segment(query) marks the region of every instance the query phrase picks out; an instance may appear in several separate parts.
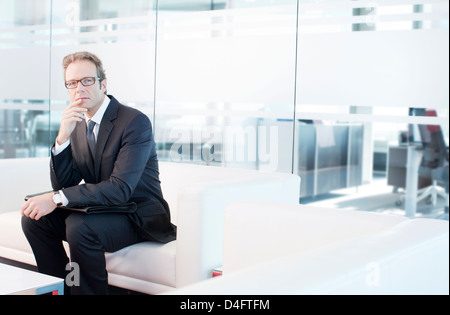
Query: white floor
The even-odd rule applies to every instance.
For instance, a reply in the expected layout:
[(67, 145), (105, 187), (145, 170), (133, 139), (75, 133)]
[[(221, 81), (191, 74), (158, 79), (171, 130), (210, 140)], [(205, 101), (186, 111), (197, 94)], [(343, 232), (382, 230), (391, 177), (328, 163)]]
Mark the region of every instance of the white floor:
[[(371, 211), (405, 216), (404, 204), (396, 204), (401, 194), (393, 192), (393, 187), (387, 185), (387, 178), (374, 178), (372, 182), (355, 188), (350, 188), (334, 191), (328, 194), (320, 196), (303, 198), (300, 202), (305, 204), (328, 207), (351, 209), (363, 211)], [(446, 201), (439, 196), (436, 205), (430, 205), (424, 200), (418, 203), (416, 217), (431, 218), (436, 218), (449, 220), (449, 216), (445, 212), (445, 205)]]

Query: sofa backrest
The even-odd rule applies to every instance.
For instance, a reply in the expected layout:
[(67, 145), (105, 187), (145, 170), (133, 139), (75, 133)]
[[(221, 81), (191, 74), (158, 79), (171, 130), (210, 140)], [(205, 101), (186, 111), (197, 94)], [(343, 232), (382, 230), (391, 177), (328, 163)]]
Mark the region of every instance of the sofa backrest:
[[(378, 232), (349, 240), (311, 249), (304, 252), (296, 252), (293, 247), (290, 253), (282, 257), (273, 255), (271, 260), (259, 262), (246, 268), (231, 270), (224, 268), (224, 276), (211, 279), (166, 293), (170, 295), (314, 295), (371, 295), (375, 294), (388, 295), (449, 295), (449, 226), (447, 220), (419, 219), (406, 219), (390, 227)], [(253, 247), (247, 247), (246, 253), (252, 254)], [(308, 221), (312, 230), (316, 225)], [(240, 240), (245, 246), (250, 245), (244, 240)], [(379, 222), (373, 225), (380, 227)], [(224, 252), (224, 260), (228, 258)], [(351, 213), (346, 211), (345, 215)]]
[(408, 219), (402, 216), (381, 214), (364, 211), (325, 208), (303, 205), (294, 205), (277, 202), (241, 201), (231, 205), (225, 210), (223, 272), (234, 271), (295, 252), (304, 252), (380, 232), (390, 228)]
[[(283, 183), (286, 188), (283, 192), (286, 196), (283, 200), (291, 200), (298, 203), (299, 199), (299, 187), (295, 185), (291, 185), (291, 182), (299, 180), (298, 176), (290, 174), (269, 172), (254, 170), (221, 167), (179, 163), (159, 162), (160, 172), (160, 180), (163, 193), (165, 200), (170, 204), (173, 221), (177, 214), (176, 211), (179, 197), (184, 188), (190, 188), (198, 184), (204, 186), (205, 182), (213, 184), (221, 182), (222, 183), (230, 181), (261, 179), (275, 179)], [(293, 191), (298, 188), (298, 191)]]

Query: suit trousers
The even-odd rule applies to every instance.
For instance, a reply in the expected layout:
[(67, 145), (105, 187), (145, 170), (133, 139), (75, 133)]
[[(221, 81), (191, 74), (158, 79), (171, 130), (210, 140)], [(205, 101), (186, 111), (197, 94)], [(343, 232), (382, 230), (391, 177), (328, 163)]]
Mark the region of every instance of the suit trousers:
[[(127, 214), (117, 214), (113, 213), (101, 214), (85, 214), (62, 209), (57, 209), (51, 213), (37, 221), (24, 216), (22, 218), (22, 229), (32, 248), (37, 264), (39, 272), (65, 279), (65, 293), (70, 294), (108, 294), (108, 278), (106, 267), (105, 252), (114, 252), (128, 246), (145, 240), (137, 232), (134, 224), (129, 218)], [(72, 270), (62, 242), (64, 240), (68, 242), (70, 250), (70, 262), (77, 267)]]

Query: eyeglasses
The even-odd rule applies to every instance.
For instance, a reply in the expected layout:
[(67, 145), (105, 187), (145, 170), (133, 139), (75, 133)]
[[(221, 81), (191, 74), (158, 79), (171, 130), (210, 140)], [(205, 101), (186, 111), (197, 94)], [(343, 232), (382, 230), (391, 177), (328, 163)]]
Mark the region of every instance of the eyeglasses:
[(85, 86), (89, 86), (94, 85), (97, 80), (101, 81), (100, 78), (96, 77), (85, 77), (87, 78), (83, 78), (80, 80), (76, 80), (66, 81), (65, 83), (65, 87), (68, 89), (74, 89), (78, 87), (78, 83), (81, 82), (82, 85)]

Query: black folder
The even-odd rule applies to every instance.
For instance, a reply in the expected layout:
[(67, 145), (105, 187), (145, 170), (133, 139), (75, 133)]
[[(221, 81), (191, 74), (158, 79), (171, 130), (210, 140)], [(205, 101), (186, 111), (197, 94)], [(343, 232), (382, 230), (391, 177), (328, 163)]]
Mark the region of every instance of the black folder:
[[(137, 208), (137, 203), (133, 202), (123, 204), (115, 205), (78, 205), (69, 207), (61, 206), (57, 209), (64, 209), (74, 211), (83, 212), (88, 214), (103, 213), (134, 213)], [(25, 201), (33, 197), (44, 194), (52, 192), (51, 190), (46, 192), (42, 192), (37, 194), (29, 195), (25, 196)]]
[(127, 203), (118, 205), (105, 206), (101, 205), (87, 206), (82, 206), (65, 207), (63, 206), (57, 208), (61, 209), (65, 209), (67, 210), (83, 212), (88, 214), (103, 213), (133, 213), (136, 211), (137, 207), (136, 203), (132, 202), (129, 202), (131, 203)]

